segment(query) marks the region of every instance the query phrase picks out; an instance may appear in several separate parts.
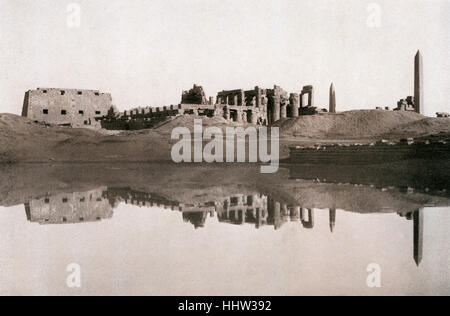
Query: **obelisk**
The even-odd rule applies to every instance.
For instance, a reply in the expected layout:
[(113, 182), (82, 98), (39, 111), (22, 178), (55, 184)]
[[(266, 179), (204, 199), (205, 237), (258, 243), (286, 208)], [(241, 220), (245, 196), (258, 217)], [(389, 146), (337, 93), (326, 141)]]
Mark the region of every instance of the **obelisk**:
[(334, 84), (332, 83), (330, 88), (329, 103), (329, 112), (332, 113), (336, 113), (336, 98)]
[(419, 210), (414, 211), (413, 215), (414, 237), (414, 261), (416, 262), (417, 266), (419, 266), (422, 260), (423, 256), (423, 229), (424, 217), (423, 210), (419, 209)]
[(423, 78), (423, 60), (420, 51), (418, 51), (415, 57), (415, 69), (414, 92), (414, 101), (415, 111), (420, 114), (423, 114), (424, 100), (424, 94), (423, 87), (424, 89)]
[(330, 230), (332, 234), (334, 231), (336, 220), (336, 209), (334, 208), (329, 210), (329, 220)]

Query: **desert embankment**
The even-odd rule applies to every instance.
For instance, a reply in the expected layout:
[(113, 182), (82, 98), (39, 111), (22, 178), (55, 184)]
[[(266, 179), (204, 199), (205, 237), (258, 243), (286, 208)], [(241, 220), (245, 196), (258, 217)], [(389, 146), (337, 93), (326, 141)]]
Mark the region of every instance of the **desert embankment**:
[[(103, 130), (74, 129), (33, 122), (26, 118), (11, 114), (0, 114), (0, 163), (47, 162), (150, 162), (171, 160), (171, 147), (177, 141), (171, 140), (171, 133), (174, 127), (186, 127), (192, 130), (194, 125), (194, 119), (203, 119), (203, 127), (214, 126), (224, 128), (230, 125), (227, 121), (215, 118), (184, 116), (177, 117), (166, 122), (153, 129), (135, 131), (111, 132)], [(319, 143), (340, 143), (371, 142), (382, 139), (395, 139), (433, 135), (440, 133), (450, 133), (450, 118), (429, 118), (412, 112), (367, 110), (322, 115), (302, 116), (297, 118), (280, 120), (274, 126), (280, 128), (281, 142), (281, 157), (287, 157), (289, 146)], [(235, 122), (232, 126), (238, 126)]]

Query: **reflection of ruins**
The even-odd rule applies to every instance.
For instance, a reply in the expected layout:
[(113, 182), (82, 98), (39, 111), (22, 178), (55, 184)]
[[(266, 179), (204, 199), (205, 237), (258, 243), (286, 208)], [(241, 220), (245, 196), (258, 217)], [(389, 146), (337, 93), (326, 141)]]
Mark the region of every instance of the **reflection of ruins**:
[[(219, 222), (235, 225), (251, 224), (258, 228), (265, 226), (272, 226), (278, 230), (285, 222), (299, 222), (305, 229), (312, 229), (314, 226), (314, 210), (291, 205), (278, 201), (271, 197), (261, 194), (253, 194), (251, 195), (239, 194), (216, 201), (205, 202), (201, 203), (181, 203), (175, 202), (156, 194), (142, 192), (125, 188), (109, 188), (103, 195), (111, 204), (122, 202), (142, 207), (152, 207), (154, 206), (170, 210), (181, 212), (184, 221), (193, 224), (195, 228), (205, 227), (207, 218), (217, 216)], [(335, 210), (330, 210), (330, 229), (333, 230), (335, 223)]]
[[(287, 222), (298, 222), (306, 229), (314, 229), (314, 210), (286, 204), (266, 195), (260, 194), (247, 195), (243, 194), (234, 195), (220, 200), (201, 203), (181, 203), (173, 201), (159, 194), (149, 193), (128, 188), (110, 188), (102, 187), (88, 192), (63, 193), (32, 200), (25, 204), (27, 219), (32, 222), (37, 222), (42, 224), (77, 223), (97, 221), (112, 217), (114, 208), (121, 202), (141, 207), (157, 207), (173, 211), (181, 211), (183, 220), (190, 223), (196, 228), (204, 227), (208, 217), (217, 216), (219, 222), (235, 225), (251, 224), (258, 228), (265, 226), (272, 226), (277, 229)], [(330, 210), (330, 228), (332, 232), (335, 224), (335, 210)]]
[(41, 224), (56, 224), (69, 223), (92, 222), (112, 218), (113, 214), (113, 207), (107, 200), (102, 197), (104, 191), (106, 191), (106, 187), (102, 187), (97, 189), (85, 192), (66, 193), (62, 193), (51, 196), (47, 196), (37, 199), (32, 200), (25, 204), (27, 219), (32, 222), (37, 222)]
[[(167, 198), (160, 194), (150, 193), (129, 188), (101, 187), (85, 192), (61, 193), (32, 200), (24, 205), (28, 221), (43, 224), (57, 224), (94, 222), (113, 217), (113, 209), (121, 203), (129, 204), (141, 207), (157, 207), (172, 211), (180, 212), (184, 222), (190, 223), (197, 229), (205, 226), (207, 219), (217, 216), (218, 222), (234, 225), (253, 225), (256, 229), (266, 226), (273, 226), (276, 231), (286, 223), (291, 222), (297, 222), (305, 229), (313, 229), (315, 225), (314, 210), (305, 208), (280, 201), (270, 196), (262, 194), (238, 194), (215, 201), (192, 203), (180, 203)], [(414, 258), (417, 265), (421, 263), (423, 255), (423, 225), (424, 215), (422, 210), (416, 210), (407, 214), (399, 213), (399, 215), (413, 221), (414, 236), (413, 240)], [(336, 208), (330, 208), (329, 213), (329, 231), (334, 232), (336, 221)]]
[(400, 216), (404, 217), (408, 220), (413, 220), (413, 246), (414, 260), (419, 267), (423, 257), (423, 236), (424, 218), (424, 214), (423, 210), (419, 209), (405, 215), (399, 214)]

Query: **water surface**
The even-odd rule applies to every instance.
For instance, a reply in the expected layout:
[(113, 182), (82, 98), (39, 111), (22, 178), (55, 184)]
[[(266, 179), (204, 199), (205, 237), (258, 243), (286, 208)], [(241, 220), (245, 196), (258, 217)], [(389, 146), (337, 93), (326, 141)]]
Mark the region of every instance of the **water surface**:
[[(151, 165), (28, 165), (2, 168), (0, 194), (0, 294), (110, 295), (114, 294), (181, 295), (286, 295), (339, 294), (348, 295), (423, 294), (450, 295), (450, 231), (450, 199), (445, 181), (439, 179), (416, 181), (417, 177), (409, 173), (394, 177), (393, 172), (370, 174), (371, 167), (364, 167), (365, 177), (354, 170), (351, 177), (347, 171), (308, 167), (290, 167), (282, 170), (276, 175), (260, 175), (258, 166), (177, 166), (169, 164)], [(79, 263), (82, 273), (82, 287), (73, 289), (66, 286), (67, 266), (71, 263)], [(367, 287), (368, 266), (373, 263), (381, 267), (382, 288)], [(375, 170), (389, 170), (388, 166), (378, 166)]]

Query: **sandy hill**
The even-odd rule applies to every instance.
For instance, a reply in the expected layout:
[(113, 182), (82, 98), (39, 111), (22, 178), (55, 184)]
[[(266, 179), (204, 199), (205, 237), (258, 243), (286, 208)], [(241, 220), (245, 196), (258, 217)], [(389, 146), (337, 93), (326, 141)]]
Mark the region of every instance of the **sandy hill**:
[[(11, 114), (0, 114), (0, 163), (13, 162), (134, 162), (171, 161), (171, 149), (174, 142), (169, 138), (173, 128), (180, 126), (187, 127), (192, 131), (194, 124), (194, 119), (202, 117), (183, 116), (175, 118), (163, 123), (154, 129), (137, 131), (127, 131), (115, 133), (85, 129), (73, 129), (64, 127), (52, 126), (36, 123), (26, 118)], [(352, 111), (333, 115), (325, 115), (305, 116), (294, 119), (282, 120), (275, 125), (281, 127), (282, 155), (287, 153), (289, 142), (296, 145), (306, 138), (311, 142), (346, 140), (352, 141), (356, 138), (360, 138), (415, 137), (443, 132), (450, 133), (450, 118), (429, 118), (409, 112), (369, 111)], [(241, 125), (237, 123), (230, 124), (222, 118), (202, 118), (203, 127), (214, 126), (221, 127)]]
[(235, 123), (231, 123), (223, 118), (216, 118), (218, 117), (209, 118), (202, 116), (178, 116), (171, 120), (167, 121), (154, 129), (159, 133), (164, 134), (171, 134), (173, 129), (177, 127), (185, 127), (192, 131), (194, 126), (194, 120), (202, 120), (202, 124), (203, 128), (213, 127), (225, 128), (229, 126), (241, 126), (249, 124)]
[(358, 111), (351, 111), (335, 114), (303, 116), (293, 119), (285, 119), (278, 122), (274, 125), (281, 128), (281, 135), (290, 136), (295, 136), (322, 139), (330, 138), (336, 139), (372, 138), (382, 136), (388, 136), (392, 133), (399, 137), (414, 137), (444, 132), (450, 132), (450, 119), (446, 118), (428, 118), (424, 116), (413, 112), (397, 111), (363, 110)]
[(68, 162), (77, 161), (82, 162), (93, 161), (97, 162), (114, 161), (149, 161), (170, 159), (170, 150), (169, 143), (156, 134), (150, 135), (141, 135), (128, 132), (111, 135), (102, 131), (86, 129), (76, 129), (54, 126), (47, 126), (13, 114), (0, 114), (0, 163), (11, 162), (44, 162), (59, 161)]

